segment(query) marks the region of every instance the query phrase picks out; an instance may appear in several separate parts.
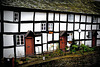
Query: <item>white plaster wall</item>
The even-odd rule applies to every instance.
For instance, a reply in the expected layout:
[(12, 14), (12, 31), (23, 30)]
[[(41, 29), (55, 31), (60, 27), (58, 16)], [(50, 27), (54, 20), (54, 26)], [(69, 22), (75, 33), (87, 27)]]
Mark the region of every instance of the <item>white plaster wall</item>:
[(75, 31), (74, 34), (74, 39), (79, 39), (79, 32)]
[(44, 12), (35, 12), (35, 21), (46, 21), (46, 13)]
[(54, 23), (54, 31), (58, 32), (59, 30), (59, 23)]
[(40, 32), (41, 30), (41, 23), (35, 23), (34, 26), (34, 31), (36, 32)]
[(96, 30), (96, 25), (92, 25), (92, 30)]
[(60, 23), (60, 31), (66, 31), (66, 23)]
[(68, 22), (73, 22), (74, 20), (74, 15), (72, 14), (68, 14)]
[(97, 45), (95, 46), (100, 46), (100, 40), (97, 40)]
[(55, 13), (55, 21), (59, 21), (59, 13)]
[(75, 22), (79, 22), (80, 20), (80, 15), (75, 15)]
[(100, 30), (99, 25), (100, 24), (96, 25), (97, 26), (97, 30)]
[[(41, 44), (41, 36), (37, 36), (39, 37), (35, 37), (35, 44)], [(38, 39), (39, 41), (40, 42), (37, 41)]]
[(85, 30), (85, 24), (80, 24), (80, 28), (81, 30)]
[(52, 34), (48, 34), (48, 41), (52, 41)]
[(59, 40), (59, 33), (54, 33), (54, 40)]
[(48, 13), (48, 21), (53, 21), (54, 14), (52, 13)]
[(68, 23), (68, 31), (73, 31), (73, 24), (72, 23)]
[(90, 23), (91, 23), (92, 19), (92, 17), (91, 16), (87, 16), (87, 22)]
[(3, 46), (13, 46), (14, 44), (14, 42), (13, 35), (3, 35)]
[(4, 19), (5, 21), (9, 21), (13, 22), (13, 11), (4, 11)]
[(36, 46), (35, 48), (36, 54), (41, 54), (42, 52), (42, 47), (40, 46)]
[(89, 41), (85, 41), (85, 45), (90, 46), (88, 47), (92, 47), (92, 41), (90, 39)]
[(86, 25), (86, 30), (91, 30), (91, 25)]
[(33, 21), (34, 12), (21, 12), (21, 21)]
[(78, 30), (79, 28), (79, 24), (75, 23), (75, 30)]
[(25, 51), (24, 46), (20, 46), (22, 47), (16, 47), (16, 55), (19, 59), (19, 57), (24, 57), (25, 55)]
[(4, 32), (18, 32), (18, 24), (8, 23), (4, 23)]
[(98, 23), (100, 23), (100, 16), (98, 19)]
[(50, 44), (48, 44), (48, 51), (51, 52), (53, 51), (54, 44), (52, 43)]
[(81, 22), (85, 22), (86, 18), (86, 16), (85, 15), (81, 15)]
[(42, 36), (43, 40), (43, 43), (47, 43), (47, 33), (42, 33), (43, 38)]
[(97, 31), (98, 35), (97, 34), (97, 38), (100, 38), (100, 31)]
[(85, 32), (84, 31), (80, 33), (80, 39), (84, 39), (84, 36)]
[(8, 49), (3, 49), (3, 57), (7, 58), (11, 58), (14, 57), (14, 48), (6, 48)]
[(54, 43), (54, 50), (58, 50), (56, 49), (60, 47), (58, 47), (59, 45), (59, 43)]
[(21, 25), (20, 32), (27, 32), (29, 30), (33, 31), (33, 23), (21, 23), (20, 27)]
[(47, 44), (43, 44), (43, 52), (47, 52)]
[(67, 14), (60, 14), (60, 21), (67, 21)]

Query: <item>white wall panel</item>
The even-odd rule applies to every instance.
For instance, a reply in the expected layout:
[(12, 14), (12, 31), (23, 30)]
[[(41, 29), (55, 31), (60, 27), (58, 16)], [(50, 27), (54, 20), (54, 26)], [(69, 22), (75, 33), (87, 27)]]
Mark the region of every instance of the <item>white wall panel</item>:
[(79, 39), (79, 32), (75, 31), (74, 34), (74, 39)]
[(14, 42), (13, 35), (3, 35), (3, 46), (13, 46), (14, 44)]
[(60, 21), (67, 21), (67, 14), (60, 14)]
[(80, 28), (81, 30), (85, 30), (85, 24), (80, 24)]
[(35, 49), (36, 54), (41, 54), (42, 52), (42, 47), (40, 46), (36, 46)]
[(80, 20), (80, 15), (75, 15), (75, 22), (79, 22)]
[(97, 31), (98, 35), (97, 34), (97, 38), (100, 38), (100, 31)]
[(55, 13), (55, 21), (59, 21), (59, 13)]
[(100, 40), (97, 40), (97, 45), (95, 46), (100, 46)]
[(60, 31), (66, 31), (66, 23), (60, 23)]
[(86, 25), (86, 30), (91, 30), (91, 25)]
[(43, 52), (47, 52), (47, 44), (43, 44)]
[(69, 23), (68, 24), (68, 31), (73, 31), (73, 24)]
[(54, 23), (54, 31), (58, 32), (59, 30), (59, 23)]
[(85, 32), (84, 31), (80, 33), (80, 39), (84, 39), (84, 36)]
[(34, 26), (35, 26), (34, 29), (35, 32), (40, 32), (41, 30), (41, 23), (35, 23)]
[(42, 34), (43, 38), (42, 36), (43, 40), (43, 43), (47, 43), (47, 33), (44, 33)]
[(20, 27), (21, 25), (20, 32), (27, 32), (29, 30), (33, 31), (33, 23), (21, 23)]
[(7, 21), (12, 21), (13, 23), (13, 11), (4, 11), (4, 20)]
[(48, 34), (48, 41), (52, 41), (52, 34)]
[(85, 45), (89, 46), (90, 48), (92, 45), (92, 41), (90, 39), (89, 41), (85, 41)]
[(59, 33), (54, 33), (54, 40), (59, 40)]
[(48, 21), (53, 21), (54, 13), (48, 13)]
[(34, 12), (21, 12), (21, 21), (33, 21)]
[(14, 48), (6, 48), (8, 49), (3, 49), (3, 57), (7, 58), (11, 58), (14, 57)]
[(98, 18), (98, 23), (100, 23), (100, 18)]
[(18, 24), (8, 23), (4, 23), (4, 32), (18, 32)]
[(54, 43), (54, 50), (57, 50), (59, 47), (59, 43)]
[[(37, 36), (39, 37), (35, 37), (35, 44), (41, 44), (41, 36)], [(38, 40), (39, 40), (39, 41), (38, 42)]]
[(16, 47), (16, 56), (19, 57), (24, 57), (25, 55), (25, 51), (24, 46), (20, 47)]
[(79, 24), (75, 23), (75, 30), (78, 30), (79, 28)]
[(91, 23), (92, 19), (92, 17), (91, 16), (87, 16), (87, 22)]
[(46, 13), (44, 12), (35, 12), (35, 21), (46, 21)]
[(86, 18), (86, 16), (85, 15), (81, 15), (81, 22), (85, 22)]
[(96, 25), (92, 25), (92, 30), (96, 30)]
[(54, 44), (52, 43), (50, 44), (48, 44), (48, 50), (49, 52), (53, 51)]

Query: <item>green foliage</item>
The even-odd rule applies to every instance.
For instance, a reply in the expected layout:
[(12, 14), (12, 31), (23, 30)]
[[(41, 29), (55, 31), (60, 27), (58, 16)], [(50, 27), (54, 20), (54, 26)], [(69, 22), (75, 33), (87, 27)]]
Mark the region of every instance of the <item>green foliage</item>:
[(87, 52), (95, 50), (93, 49), (95, 48), (91, 48), (83, 44), (81, 44), (80, 48), (83, 52)]
[(77, 49), (78, 49), (78, 45), (72, 45), (72, 47), (70, 47), (70, 53), (76, 53)]

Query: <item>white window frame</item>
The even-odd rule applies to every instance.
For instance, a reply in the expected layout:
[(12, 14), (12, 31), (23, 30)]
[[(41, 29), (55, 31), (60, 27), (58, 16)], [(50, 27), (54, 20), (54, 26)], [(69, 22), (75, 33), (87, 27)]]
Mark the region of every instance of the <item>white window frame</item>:
[(46, 23), (41, 23), (41, 31), (46, 31)]
[[(24, 41), (25, 41), (24, 38), (25, 40), (24, 35), (16, 35), (16, 42), (17, 47), (19, 45), (24, 45), (25, 42)], [(21, 36), (23, 36), (23, 40), (23, 44), (21, 44), (22, 40), (21, 42)], [(19, 36), (19, 44), (17, 44), (18, 41), (17, 40), (18, 39), (17, 36)]]

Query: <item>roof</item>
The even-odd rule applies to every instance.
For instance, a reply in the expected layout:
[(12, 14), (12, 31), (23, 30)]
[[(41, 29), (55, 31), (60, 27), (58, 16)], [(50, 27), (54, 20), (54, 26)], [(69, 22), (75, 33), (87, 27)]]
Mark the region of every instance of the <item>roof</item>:
[(58, 11), (62, 11), (71, 12), (80, 13), (95, 14), (100, 14), (100, 7), (99, 9), (100, 5), (100, 2), (98, 2), (91, 0), (1, 0), (1, 4), (4, 6), (7, 6), (20, 7), (28, 8), (35, 9), (49, 10)]

